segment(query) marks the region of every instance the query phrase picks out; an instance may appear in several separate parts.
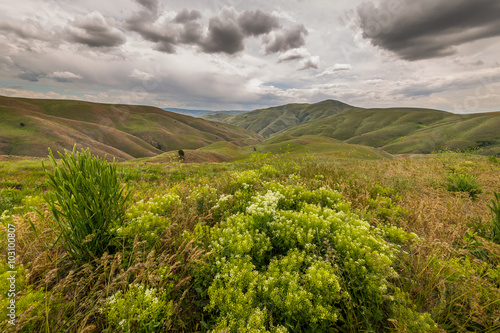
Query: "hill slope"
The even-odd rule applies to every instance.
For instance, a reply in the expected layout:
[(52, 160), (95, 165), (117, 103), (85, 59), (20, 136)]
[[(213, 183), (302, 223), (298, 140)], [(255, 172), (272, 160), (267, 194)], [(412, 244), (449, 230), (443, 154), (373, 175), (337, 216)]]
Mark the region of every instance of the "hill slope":
[(234, 115), (218, 114), (210, 115), (203, 118), (238, 126), (256, 132), (264, 137), (268, 137), (283, 130), (311, 121), (324, 118), (342, 112), (360, 109), (340, 102), (332, 100), (327, 100), (314, 104), (291, 104), (264, 109), (260, 109), (247, 113)]
[(72, 149), (74, 143), (79, 147), (89, 147), (94, 153), (102, 156), (106, 154), (111, 158), (115, 157), (120, 160), (157, 155), (165, 151), (177, 149), (196, 149), (218, 141), (227, 141), (240, 145), (260, 142), (260, 137), (254, 133), (230, 125), (222, 124), (165, 111), (155, 107), (105, 104), (65, 100), (44, 100), (4, 97), (0, 95), (0, 154), (27, 156), (47, 156), (47, 146), (54, 150)]
[(490, 154), (500, 154), (500, 112), (460, 115), (437, 110), (412, 108), (402, 108), (366, 109), (354, 107), (337, 101), (328, 100), (314, 104), (292, 104), (279, 107), (253, 111), (247, 114), (227, 116), (223, 115), (211, 116), (207, 118), (238, 126), (255, 131), (265, 137), (270, 137), (279, 133), (294, 137), (299, 137), (305, 135), (317, 135), (329, 137), (349, 143), (380, 148), (392, 154), (409, 153), (429, 153), (433, 151), (445, 149), (459, 149), (463, 150), (476, 147), (484, 148), (484, 152)]
[(330, 137), (350, 143), (380, 148), (392, 154), (415, 153), (429, 153), (440, 150), (464, 150), (477, 147), (484, 148), (485, 153), (492, 154), (500, 153), (500, 112), (479, 114), (459, 115), (441, 111), (422, 109), (398, 108), (396, 109), (369, 109), (346, 112), (303, 124), (287, 130), (283, 134), (294, 136), (313, 135), (321, 135)]

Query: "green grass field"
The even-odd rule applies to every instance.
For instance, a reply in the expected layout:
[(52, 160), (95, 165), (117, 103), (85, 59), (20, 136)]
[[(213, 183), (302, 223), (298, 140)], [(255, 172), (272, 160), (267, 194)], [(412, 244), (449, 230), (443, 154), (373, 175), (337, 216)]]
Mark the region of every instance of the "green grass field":
[[(15, 226), (16, 258), (16, 330), (39, 332), (202, 332), (217, 331), (252, 332), (361, 332), (497, 332), (500, 328), (500, 245), (494, 242), (493, 215), (489, 207), (500, 184), (498, 159), (477, 155), (446, 152), (409, 158), (396, 157), (372, 148), (347, 144), (330, 138), (311, 136), (297, 138), (280, 135), (256, 145), (243, 147), (221, 142), (196, 150), (186, 150), (182, 162), (176, 152), (128, 161), (117, 165), (118, 182), (130, 193), (123, 210), (126, 218), (105, 228), (109, 238), (103, 254), (91, 259), (72, 257), (67, 250), (69, 243), (64, 237), (54, 244), (62, 230), (45, 199), (57, 191), (47, 180), (39, 159), (3, 156), (0, 160), (1, 221), (0, 244), (6, 250), (9, 227)], [(1, 331), (10, 331), (6, 305), (11, 300), (2, 293), (0, 300), (2, 306)], [(2, 290), (7, 290), (8, 265), (5, 256), (0, 265)], [(83, 233), (79, 248), (95, 237)], [(71, 206), (74, 214), (85, 209), (77, 203)], [(88, 194), (89, 200), (99, 200), (99, 194)], [(55, 170), (44, 160), (50, 174)], [(72, 221), (69, 215), (62, 222)]]

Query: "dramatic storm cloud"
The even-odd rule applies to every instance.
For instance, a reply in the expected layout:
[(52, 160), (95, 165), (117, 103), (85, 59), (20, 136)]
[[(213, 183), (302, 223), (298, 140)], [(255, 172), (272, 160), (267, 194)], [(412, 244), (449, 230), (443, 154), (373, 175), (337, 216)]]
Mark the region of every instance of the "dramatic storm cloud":
[(363, 31), (363, 37), (371, 40), (374, 45), (393, 52), (403, 59), (411, 61), (452, 55), (457, 53), (457, 46), (489, 37), (500, 36), (500, 2), (496, 0), (482, 0), (478, 1), (462, 0), (397, 0), (382, 0), (378, 7), (372, 2), (364, 3), (357, 8), (360, 19), (360, 25)]
[(210, 53), (223, 52), (231, 55), (244, 49), (244, 40), (245, 36), (238, 25), (237, 18), (237, 12), (233, 9), (224, 8), (224, 10), (216, 17), (210, 19), (208, 30), (208, 37), (202, 43), (202, 47), (203, 51)]
[(269, 33), (280, 26), (278, 18), (274, 16), (265, 13), (260, 10), (254, 11), (243, 11), (238, 18), (238, 23), (241, 28), (246, 35), (252, 35), (256, 36)]
[(267, 0), (192, 0), (178, 1), (156, 0), (117, 0), (99, 1), (77, 0), (24, 0), (15, 2), (0, 1), (0, 95), (46, 98), (69, 98), (108, 103), (138, 104), (197, 109), (254, 109), (289, 103), (312, 103), (327, 99), (337, 99), (352, 105), (367, 107), (414, 106), (465, 112), (500, 110), (500, 0), (317, 0), (313, 1)]

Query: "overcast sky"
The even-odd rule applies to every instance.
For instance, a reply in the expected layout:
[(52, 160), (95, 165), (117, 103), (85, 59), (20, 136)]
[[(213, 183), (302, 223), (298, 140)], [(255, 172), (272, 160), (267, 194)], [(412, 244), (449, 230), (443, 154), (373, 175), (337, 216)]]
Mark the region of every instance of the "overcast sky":
[(253, 109), (290, 103), (312, 103), (327, 99), (336, 99), (352, 105), (366, 107), (410, 106), (434, 108), (457, 112), (500, 111), (500, 0), (262, 0), (186, 0), (178, 1), (156, 0), (0, 0), (0, 95), (45, 98), (79, 99), (98, 102), (136, 104), (199, 109)]

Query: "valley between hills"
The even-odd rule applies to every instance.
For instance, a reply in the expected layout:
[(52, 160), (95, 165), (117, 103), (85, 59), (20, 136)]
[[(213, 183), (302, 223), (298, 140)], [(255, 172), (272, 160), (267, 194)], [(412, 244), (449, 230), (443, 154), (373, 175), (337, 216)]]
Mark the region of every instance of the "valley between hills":
[(225, 161), (244, 156), (253, 151), (269, 152), (300, 151), (319, 152), (330, 155), (336, 151), (350, 151), (355, 155), (364, 155), (368, 158), (388, 156), (398, 154), (426, 154), (442, 150), (462, 151), (478, 148), (483, 155), (500, 155), (500, 112), (460, 115), (437, 110), (409, 108), (364, 109), (333, 100), (327, 100), (313, 104), (291, 104), (241, 113), (211, 113), (200, 119), (148, 106), (100, 104), (81, 101), (28, 99), (24, 98), (0, 97), (0, 154), (4, 155), (46, 157), (48, 146), (54, 151), (71, 150), (75, 143), (79, 149), (89, 147), (94, 154), (123, 161), (137, 158), (154, 157), (167, 152), (182, 149), (188, 151), (203, 150), (195, 153), (188, 153), (197, 161)]

